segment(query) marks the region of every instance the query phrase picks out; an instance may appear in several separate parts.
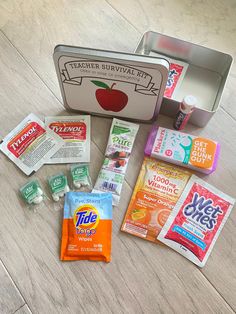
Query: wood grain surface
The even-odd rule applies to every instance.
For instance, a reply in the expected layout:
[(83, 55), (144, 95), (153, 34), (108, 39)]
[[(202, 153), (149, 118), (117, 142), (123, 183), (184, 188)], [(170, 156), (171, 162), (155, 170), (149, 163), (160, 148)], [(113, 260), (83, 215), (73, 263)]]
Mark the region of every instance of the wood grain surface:
[[(0, 156), (0, 211), (1, 215), (0, 224), (0, 313), (149, 313), (234, 313), (236, 309), (236, 223), (236, 213), (234, 209), (221, 234), (205, 267), (201, 270), (175, 252), (161, 245), (157, 245), (120, 232), (120, 228), (143, 158), (143, 151), (150, 125), (141, 124), (130, 160), (119, 206), (113, 209), (112, 262), (108, 264), (82, 261), (61, 263), (59, 259), (62, 213), (62, 208), (57, 209), (49, 199), (35, 212), (29, 210), (19, 198), (18, 189), (27, 179), (2, 153)], [(1, 139), (28, 114), (32, 112), (42, 118), (48, 115), (70, 115), (64, 110), (52, 58), (54, 46), (58, 43), (133, 52), (143, 32), (150, 29), (227, 52), (236, 57), (235, 45), (236, 41), (235, 2), (228, 0), (223, 2), (219, 0), (195, 3), (187, 1), (116, 1), (112, 0), (106, 1), (65, 1), (59, 0), (43, 1), (14, 0), (0, 2), (0, 94), (1, 98), (0, 137)], [(234, 63), (222, 99), (222, 106), (203, 130), (189, 124), (185, 131), (216, 139), (221, 145), (221, 153), (217, 171), (209, 176), (200, 175), (207, 181), (231, 196), (236, 197), (236, 94), (235, 90), (236, 78), (236, 67)], [(91, 175), (94, 184), (102, 162), (111, 123), (111, 119), (92, 116)], [(46, 190), (46, 177), (60, 170), (67, 171), (68, 167), (64, 165), (44, 165), (36, 175)], [(160, 115), (157, 122), (164, 127), (171, 127), (172, 119)]]
[(21, 307), (15, 312), (13, 313), (16, 314), (32, 314), (32, 313), (26, 303), (25, 305), (24, 305)]
[(13, 313), (19, 308), (24, 305), (25, 302), (20, 293), (9, 274), (2, 262), (0, 260), (0, 280), (1, 284), (0, 303), (0, 307), (1, 313)]

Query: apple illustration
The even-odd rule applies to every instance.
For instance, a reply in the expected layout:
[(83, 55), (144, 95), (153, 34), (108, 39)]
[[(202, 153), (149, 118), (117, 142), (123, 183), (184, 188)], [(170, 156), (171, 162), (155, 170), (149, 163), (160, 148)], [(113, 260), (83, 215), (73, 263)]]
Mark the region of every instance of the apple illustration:
[(113, 89), (113, 88), (116, 84), (117, 83), (113, 83), (110, 88), (106, 83), (99, 81), (92, 80), (94, 81), (90, 81), (97, 86), (102, 88), (97, 89), (95, 94), (98, 102), (103, 109), (107, 111), (111, 111), (118, 112), (122, 110), (127, 104), (128, 100), (128, 96), (123, 92), (121, 90)]

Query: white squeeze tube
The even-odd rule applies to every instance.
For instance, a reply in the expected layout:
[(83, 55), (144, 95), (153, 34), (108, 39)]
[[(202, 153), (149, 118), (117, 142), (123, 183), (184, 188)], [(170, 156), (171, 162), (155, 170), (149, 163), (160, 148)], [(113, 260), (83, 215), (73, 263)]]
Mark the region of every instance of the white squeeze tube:
[(112, 203), (115, 207), (118, 205), (121, 193), (123, 183), (129, 159), (135, 139), (137, 133), (139, 128), (139, 125), (129, 122), (121, 120), (114, 118), (111, 126), (110, 133), (106, 150), (105, 154), (105, 158), (93, 190), (92, 192), (112, 192)]

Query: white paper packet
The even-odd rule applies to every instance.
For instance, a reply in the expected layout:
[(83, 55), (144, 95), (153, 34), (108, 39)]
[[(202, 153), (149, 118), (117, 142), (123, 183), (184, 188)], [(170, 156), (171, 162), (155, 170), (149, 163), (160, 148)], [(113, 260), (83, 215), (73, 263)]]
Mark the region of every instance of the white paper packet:
[(106, 150), (105, 157), (103, 164), (92, 192), (112, 192), (112, 203), (115, 207), (118, 205), (121, 193), (123, 183), (129, 159), (139, 126), (140, 125), (136, 124), (114, 118), (111, 126), (110, 133)]
[(81, 115), (77, 116), (65, 116), (45, 117), (45, 124), (52, 130), (60, 136), (64, 141), (63, 147), (56, 152), (47, 163), (53, 164), (60, 163), (65, 163), (90, 162), (90, 115)]
[(48, 128), (45, 125), (37, 116), (31, 113), (17, 126), (4, 138), (0, 146), (0, 150), (10, 159), (27, 175), (29, 175), (37, 171), (42, 165), (46, 163), (55, 152), (62, 147), (64, 143), (62, 139), (56, 134)]

